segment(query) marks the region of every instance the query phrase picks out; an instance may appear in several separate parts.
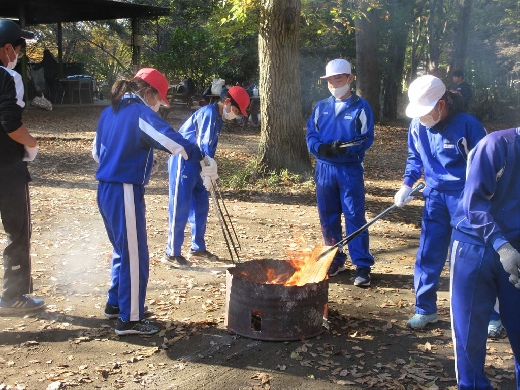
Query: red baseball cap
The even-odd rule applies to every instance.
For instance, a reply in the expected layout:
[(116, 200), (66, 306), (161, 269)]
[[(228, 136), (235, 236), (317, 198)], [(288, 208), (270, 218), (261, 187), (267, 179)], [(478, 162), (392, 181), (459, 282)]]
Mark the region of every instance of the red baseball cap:
[(228, 90), (228, 93), (239, 106), (241, 112), (243, 116), (248, 117), (247, 111), (246, 110), (250, 103), (250, 99), (249, 95), (245, 89), (239, 86), (234, 86)]
[(169, 106), (169, 103), (167, 97), (167, 93), (169, 86), (169, 82), (163, 74), (157, 70), (153, 68), (141, 68), (134, 77), (139, 77), (145, 81), (158, 91), (160, 97), (164, 105)]

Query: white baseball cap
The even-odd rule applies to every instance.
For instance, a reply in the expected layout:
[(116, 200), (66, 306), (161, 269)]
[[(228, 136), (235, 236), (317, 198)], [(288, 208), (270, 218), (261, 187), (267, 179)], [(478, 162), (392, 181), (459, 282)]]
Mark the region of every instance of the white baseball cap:
[(446, 90), (444, 83), (437, 77), (430, 75), (426, 75), (418, 78), (411, 83), (408, 91), (409, 103), (406, 109), (406, 115), (411, 118), (416, 118), (421, 117), (429, 113), (444, 94)]
[(343, 59), (334, 59), (329, 62), (326, 67), (326, 75), (319, 78), (321, 79), (325, 79), (330, 77), (333, 76), (341, 74), (351, 74), (351, 66), (349, 62)]

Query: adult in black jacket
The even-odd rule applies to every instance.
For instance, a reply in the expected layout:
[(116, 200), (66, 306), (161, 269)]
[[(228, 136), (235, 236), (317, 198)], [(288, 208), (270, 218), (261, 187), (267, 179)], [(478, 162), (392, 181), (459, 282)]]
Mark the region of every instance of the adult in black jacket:
[(44, 305), (43, 300), (26, 296), (32, 291), (30, 248), (31, 223), (28, 182), (31, 181), (26, 161), (33, 161), (38, 151), (37, 143), (21, 120), (22, 111), (25, 105), (23, 98), (24, 90), (21, 76), (13, 70), (26, 44), (25, 39), (35, 38), (33, 33), (22, 29), (12, 20), (0, 19), (0, 190), (0, 212), (4, 230), (7, 236), (7, 245), (3, 252), (3, 261), (4, 271), (2, 296), (0, 300), (0, 315), (22, 314), (41, 309)]

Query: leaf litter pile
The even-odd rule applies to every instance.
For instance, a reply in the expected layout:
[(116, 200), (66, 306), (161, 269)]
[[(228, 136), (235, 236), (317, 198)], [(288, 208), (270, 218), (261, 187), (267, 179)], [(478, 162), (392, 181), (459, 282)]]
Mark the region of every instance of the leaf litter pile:
[[(449, 315), (448, 276), (447, 268), (442, 274), (438, 299), (440, 321), (422, 332), (407, 330), (405, 321), (414, 313), (413, 265), (419, 237), (422, 201), (418, 199), (377, 221), (370, 229), (371, 250), (376, 260), (371, 288), (354, 288), (351, 268), (330, 280), (328, 319), (320, 336), (295, 342), (267, 342), (240, 337), (225, 328), (225, 270), (232, 265), (220, 231), (218, 220), (211, 205), (206, 238), (208, 248), (222, 259), (217, 262), (196, 262), (190, 270), (173, 269), (160, 262), (166, 244), (168, 189), (165, 153), (158, 153), (159, 171), (146, 189), (148, 243), (150, 255), (150, 276), (147, 293), (148, 317), (163, 324), (163, 330), (152, 336), (115, 336), (114, 322), (103, 317), (108, 285), (111, 250), (96, 204), (95, 163), (91, 156), (91, 144), (102, 107), (57, 107), (51, 112), (30, 107), (25, 114), (25, 123), (39, 141), (40, 151), (36, 160), (29, 165), (33, 180), (30, 186), (33, 218), (32, 261), (35, 295), (46, 299), (46, 311), (27, 317), (0, 317), (0, 389), (231, 389), (366, 389), (456, 389)], [(217, 157), (222, 194), (242, 246), (241, 261), (292, 258), (322, 242), (312, 183), (283, 178), (272, 186), (250, 182), (238, 189), (226, 186), (233, 174), (250, 163), (257, 149), (260, 129), (237, 127), (221, 135)], [(391, 205), (395, 191), (399, 188), (406, 155), (406, 123), (376, 127), (376, 140), (365, 159), (366, 213), (369, 220)], [(502, 339), (489, 341), (486, 370), (496, 389), (514, 389), (513, 359), (506, 335)], [(181, 111), (170, 113), (169, 120), (177, 129), (188, 114)], [(190, 238), (188, 225), (183, 251), (188, 252)], [(0, 244), (5, 246), (5, 236), (0, 229)]]

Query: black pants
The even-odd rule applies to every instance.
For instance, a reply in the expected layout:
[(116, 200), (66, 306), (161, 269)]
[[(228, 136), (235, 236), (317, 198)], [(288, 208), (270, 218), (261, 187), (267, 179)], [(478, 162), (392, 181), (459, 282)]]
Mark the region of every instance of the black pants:
[(7, 236), (7, 245), (3, 252), (4, 277), (3, 280), (3, 292), (2, 299), (8, 301), (19, 295), (32, 292), (30, 249), (31, 226), (30, 213), (29, 188), (27, 183), (18, 183), (4, 186), (0, 191), (0, 212), (4, 230)]

